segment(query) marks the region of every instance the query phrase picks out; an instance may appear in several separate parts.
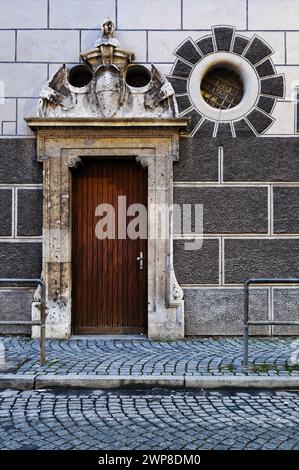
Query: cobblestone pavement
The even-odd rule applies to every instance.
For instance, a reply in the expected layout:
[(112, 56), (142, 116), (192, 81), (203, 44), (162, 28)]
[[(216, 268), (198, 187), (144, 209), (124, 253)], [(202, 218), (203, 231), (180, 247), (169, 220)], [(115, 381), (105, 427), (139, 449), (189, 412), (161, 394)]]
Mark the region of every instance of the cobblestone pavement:
[[(23, 364), (15, 371), (19, 374), (33, 375), (38, 373), (63, 374), (71, 373), (77, 374), (122, 375), (158, 375), (162, 374), (173, 375), (243, 375), (242, 368), (242, 338), (211, 339), (207, 338), (167, 342), (151, 341), (146, 339), (136, 340), (107, 340), (101, 339), (61, 341), (57, 340), (48, 340), (46, 349), (47, 353), (47, 364), (43, 367), (39, 367), (39, 341), (24, 337), (2, 337), (6, 350), (6, 360), (24, 360)], [(299, 339), (289, 338), (258, 338), (250, 339), (249, 348), (250, 374), (259, 375), (299, 375)]]
[(216, 392), (186, 392), (157, 390), (149, 391), (114, 391), (106, 392), (100, 391), (59, 393), (44, 391), (20, 392), (8, 390), (0, 392), (0, 449), (87, 449), (100, 450), (151, 449), (158, 450), (177, 449), (299, 449), (299, 394), (295, 392), (224, 393)]

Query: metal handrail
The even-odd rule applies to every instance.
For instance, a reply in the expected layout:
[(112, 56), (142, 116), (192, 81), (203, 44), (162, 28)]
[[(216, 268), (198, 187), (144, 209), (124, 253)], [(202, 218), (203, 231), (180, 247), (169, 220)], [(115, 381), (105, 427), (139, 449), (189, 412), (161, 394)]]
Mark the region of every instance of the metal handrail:
[(46, 360), (45, 347), (45, 333), (46, 311), (46, 306), (45, 285), (44, 281), (40, 279), (22, 279), (4, 278), (0, 278), (0, 286), (18, 285), (22, 285), (24, 286), (30, 284), (41, 285), (40, 317), (40, 320), (23, 321), (23, 320), (4, 321), (0, 321), (0, 326), (7, 325), (19, 325), (40, 326), (40, 366), (44, 365)]
[(277, 284), (299, 284), (299, 278), (250, 278), (244, 281), (244, 310), (243, 333), (243, 367), (244, 369), (248, 368), (248, 352), (249, 330), (249, 325), (269, 325), (267, 326), (276, 325), (299, 325), (299, 321), (276, 321), (272, 320), (256, 321), (249, 321), (249, 288), (250, 284), (260, 285)]

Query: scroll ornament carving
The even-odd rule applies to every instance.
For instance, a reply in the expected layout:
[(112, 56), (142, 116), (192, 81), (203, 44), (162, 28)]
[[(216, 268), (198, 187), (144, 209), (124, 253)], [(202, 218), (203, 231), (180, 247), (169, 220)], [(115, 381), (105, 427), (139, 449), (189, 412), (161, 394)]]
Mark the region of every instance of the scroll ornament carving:
[[(96, 41), (94, 49), (81, 53), (82, 62), (70, 70), (64, 63), (54, 75), (40, 94), (39, 107), (39, 116), (44, 117), (65, 117), (142, 118), (168, 118), (177, 116), (177, 106), (174, 91), (170, 83), (153, 64), (150, 71), (143, 66), (132, 64), (134, 54), (123, 50), (118, 40), (114, 37), (115, 25), (112, 19), (108, 18), (102, 23), (102, 36)], [(129, 75), (133, 76), (133, 83), (128, 80)]]
[(136, 156), (138, 157), (135, 157), (136, 162), (140, 163), (142, 167), (143, 168), (147, 168), (149, 166), (149, 162), (148, 157), (140, 156)]
[(78, 169), (83, 163), (81, 158), (79, 157), (69, 157), (65, 163), (70, 169)]

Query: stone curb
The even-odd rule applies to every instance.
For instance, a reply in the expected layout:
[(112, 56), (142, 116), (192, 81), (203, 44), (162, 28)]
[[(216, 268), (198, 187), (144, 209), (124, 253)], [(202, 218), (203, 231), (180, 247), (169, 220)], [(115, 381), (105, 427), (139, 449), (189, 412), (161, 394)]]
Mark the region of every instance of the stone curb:
[(114, 389), (144, 387), (152, 388), (155, 387), (167, 388), (204, 389), (238, 389), (242, 388), (253, 389), (299, 389), (299, 377), (247, 376), (171, 376), (164, 375), (154, 376), (138, 375), (140, 376), (121, 376), (79, 375), (75, 374), (61, 375), (37, 375), (28, 377), (23, 375), (5, 374), (0, 374), (0, 389), (9, 388), (19, 390), (50, 389)]
[(23, 390), (31, 390), (35, 388), (35, 376), (29, 376), (13, 374), (0, 374), (0, 389), (5, 389), (10, 388), (8, 389)]
[(96, 389), (109, 389), (135, 387), (156, 387), (179, 388), (184, 388), (184, 376), (146, 376), (142, 375), (136, 376), (110, 376), (88, 375), (83, 375), (69, 374), (67, 375), (41, 375), (36, 377), (35, 386), (36, 389), (45, 388), (73, 388)]
[(185, 376), (185, 388), (202, 389), (240, 388), (257, 389), (274, 389), (299, 388), (299, 377), (259, 376), (252, 376)]

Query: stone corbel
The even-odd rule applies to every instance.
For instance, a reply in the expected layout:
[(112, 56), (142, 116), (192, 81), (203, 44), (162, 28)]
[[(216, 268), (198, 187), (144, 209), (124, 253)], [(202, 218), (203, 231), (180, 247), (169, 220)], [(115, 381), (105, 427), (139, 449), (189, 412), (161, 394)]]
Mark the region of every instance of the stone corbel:
[(83, 165), (82, 159), (81, 158), (76, 156), (77, 157), (70, 157), (65, 161), (65, 165), (69, 167), (71, 169), (75, 169), (75, 170), (79, 168), (79, 167)]
[(177, 280), (174, 269), (173, 260), (173, 214), (171, 214), (171, 219), (169, 223), (170, 224), (169, 229), (169, 240), (167, 261), (166, 278), (166, 303), (168, 307), (176, 307), (183, 306), (184, 302), (184, 295), (183, 290)]
[(136, 156), (135, 159), (137, 163), (140, 163), (143, 169), (147, 168), (149, 166), (149, 162), (148, 157), (142, 156)]
[(183, 291), (176, 278), (174, 270), (172, 266), (169, 266), (168, 272), (169, 274), (169, 283), (167, 291), (167, 297), (166, 299), (168, 308), (169, 307), (176, 307), (183, 303), (184, 294)]

